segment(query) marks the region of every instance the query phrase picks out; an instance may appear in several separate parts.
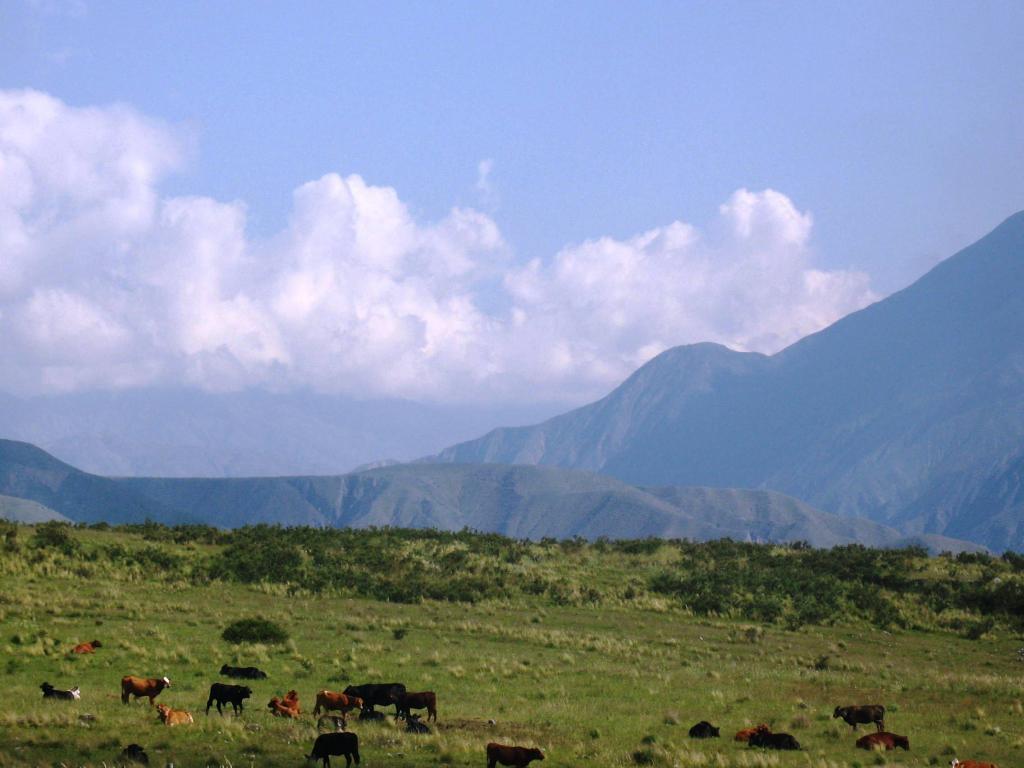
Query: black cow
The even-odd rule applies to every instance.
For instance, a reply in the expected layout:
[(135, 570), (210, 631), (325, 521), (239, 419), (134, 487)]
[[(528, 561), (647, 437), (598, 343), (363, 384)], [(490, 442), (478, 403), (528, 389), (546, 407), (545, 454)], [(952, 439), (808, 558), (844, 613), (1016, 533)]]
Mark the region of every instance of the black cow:
[(121, 751), (121, 759), (129, 762), (133, 762), (145, 765), (149, 765), (149, 759), (147, 754), (142, 746), (132, 742)]
[(263, 679), (267, 678), (267, 674), (255, 667), (234, 667), (224, 664), (220, 671), (221, 676), (246, 679)]
[(361, 721), (384, 721), (386, 717), (385, 713), (377, 711), (371, 708), (363, 708), (360, 712), (358, 719)]
[(69, 690), (63, 690), (55, 689), (49, 682), (45, 682), (40, 685), (43, 698), (66, 700), (76, 700), (80, 699), (80, 692), (77, 686)]
[(748, 747), (756, 747), (780, 750), (799, 750), (801, 748), (798, 742), (792, 735), (784, 733), (762, 733), (752, 734), (748, 742)]
[(213, 683), (210, 688), (206, 709), (207, 716), (211, 706), (215, 703), (219, 714), (223, 715), (222, 704), (231, 704), (236, 715), (243, 711), (243, 701), (252, 695), (252, 690), (247, 686), (243, 686), (218, 683)]
[(857, 725), (875, 723), (877, 732), (884, 731), (884, 720), (885, 708), (881, 705), (860, 705), (856, 706), (836, 707), (833, 717), (843, 719), (856, 731)]
[(353, 757), (357, 766), (360, 761), (358, 747), (358, 736), (354, 733), (348, 732), (325, 733), (317, 737), (314, 743), (311, 754), (306, 757), (310, 760), (321, 759), (323, 768), (330, 768), (330, 756), (344, 756), (346, 760), (346, 768), (350, 767)]
[(406, 731), (410, 733), (423, 734), (429, 734), (430, 730), (426, 723), (420, 722), (420, 715), (416, 714), (408, 714), (406, 718)]
[(384, 706), (395, 704), (397, 714), (398, 701), (400, 697), (406, 693), (406, 686), (400, 683), (386, 683), (384, 684), (365, 684), (357, 686), (349, 686), (343, 691), (345, 695), (359, 697), (364, 701), (363, 710), (372, 710), (375, 705)]
[(712, 725), (706, 721), (701, 721), (693, 726), (689, 731), (689, 737), (698, 739), (717, 738), (720, 736), (720, 729)]

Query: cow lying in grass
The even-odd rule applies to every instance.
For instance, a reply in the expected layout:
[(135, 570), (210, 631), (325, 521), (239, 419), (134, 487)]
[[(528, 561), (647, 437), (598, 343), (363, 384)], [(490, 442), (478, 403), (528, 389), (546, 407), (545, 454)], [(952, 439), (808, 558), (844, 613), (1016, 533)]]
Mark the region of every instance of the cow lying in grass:
[(967, 759), (969, 760), (960, 760), (956, 758), (953, 758), (950, 763), (951, 768), (999, 768), (996, 764), (989, 762), (983, 762)]
[(784, 733), (759, 733), (751, 734), (748, 740), (748, 747), (752, 747), (781, 750), (797, 750), (801, 749), (799, 742), (792, 735)]
[(90, 654), (94, 653), (96, 648), (102, 647), (102, 643), (98, 640), (94, 640), (92, 641), (78, 644), (72, 649), (72, 653), (77, 654)]
[(69, 690), (63, 690), (55, 689), (49, 682), (45, 682), (40, 685), (42, 692), (42, 697), (45, 699), (70, 700), (80, 700), (80, 690), (77, 686)]
[(275, 696), (271, 699), (267, 706), (274, 716), (291, 718), (296, 719), (300, 716), (301, 712), (298, 700), (298, 695), (296, 691), (290, 690), (283, 698)]
[(234, 667), (224, 664), (219, 671), (221, 675), (227, 677), (247, 679), (263, 679), (267, 678), (267, 674), (255, 667)]
[(720, 735), (720, 729), (712, 725), (706, 721), (701, 721), (690, 728), (688, 735), (691, 738), (701, 739), (712, 738), (718, 738)]
[(758, 726), (744, 729), (737, 732), (734, 737), (734, 740), (738, 742), (748, 742), (751, 737), (756, 734), (767, 734), (772, 732), (767, 724), (759, 724)]
[(487, 744), (486, 749), (488, 768), (494, 768), (498, 764), (520, 768), (525, 768), (532, 760), (545, 760), (544, 756), (540, 749), (504, 745), (492, 742)]
[(156, 705), (159, 718), (165, 725), (170, 726), (185, 724), (191, 724), (194, 722), (193, 717), (190, 713), (184, 710), (176, 710), (164, 704)]
[(868, 750), (892, 750), (898, 747), (909, 751), (909, 741), (907, 737), (887, 732), (881, 731), (875, 733), (869, 734), (857, 740), (856, 747)]

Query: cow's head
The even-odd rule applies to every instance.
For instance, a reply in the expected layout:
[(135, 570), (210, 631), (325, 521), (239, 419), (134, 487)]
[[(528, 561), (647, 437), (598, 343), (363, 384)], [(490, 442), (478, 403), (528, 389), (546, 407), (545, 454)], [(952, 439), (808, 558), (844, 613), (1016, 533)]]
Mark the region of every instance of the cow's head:
[(720, 728), (712, 726), (710, 728), (710, 732), (712, 733), (714, 737), (719, 737), (720, 735)]
[(909, 741), (908, 737), (904, 736), (894, 736), (894, 745), (909, 751)]
[(533, 748), (529, 753), (531, 760), (544, 760), (545, 757), (542, 751), (538, 748)]
[(953, 758), (950, 763), (951, 768), (956, 768), (960, 765), (960, 761), (956, 758)]
[(69, 693), (72, 695), (73, 699), (78, 700), (80, 699), (80, 690), (78, 686), (73, 687), (75, 688), (70, 689)]
[(98, 648), (102, 647), (102, 643), (98, 640), (94, 640), (90, 643), (94, 648)]
[(843, 712), (844, 708), (840, 707), (836, 707), (834, 711), (833, 718), (839, 718), (843, 716)]
[(160, 679), (160, 682), (162, 682), (163, 686), (168, 688), (171, 687), (171, 681), (165, 676)]
[(156, 708), (159, 716), (162, 721), (166, 721), (170, 710), (170, 706), (163, 704), (158, 704)]
[(240, 686), (240, 690), (242, 698), (248, 698), (251, 696), (252, 692), (251, 688), (247, 686)]
[(229, 669), (228, 665), (224, 664), (222, 666), (220, 670), (220, 674), (224, 676), (228, 675), (229, 671)]

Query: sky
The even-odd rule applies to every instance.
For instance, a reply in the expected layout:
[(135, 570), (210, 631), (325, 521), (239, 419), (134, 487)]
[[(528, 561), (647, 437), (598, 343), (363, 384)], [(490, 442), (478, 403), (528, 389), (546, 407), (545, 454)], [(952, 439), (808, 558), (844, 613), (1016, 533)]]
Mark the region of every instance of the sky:
[(166, 386), (223, 391), (250, 387), (450, 402), (584, 401), (603, 394), (653, 355), (676, 344), (710, 341), (768, 354), (905, 285), (1024, 206), (1024, 5), (1018, 2), (708, 3), (121, 3), (0, 1), (0, 390), (22, 394)]

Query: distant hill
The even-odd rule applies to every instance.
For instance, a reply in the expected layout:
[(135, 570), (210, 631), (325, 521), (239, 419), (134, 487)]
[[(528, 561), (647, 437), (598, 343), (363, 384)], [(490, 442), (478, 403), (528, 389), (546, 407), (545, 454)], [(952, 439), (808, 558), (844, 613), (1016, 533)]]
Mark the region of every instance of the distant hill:
[(429, 461), (535, 464), (590, 470), (641, 485), (701, 485), (774, 489), (806, 500), (815, 507), (848, 516), (865, 516), (913, 535), (930, 534), (967, 538), (997, 549), (1024, 549), (1024, 504), (1021, 497), (1021, 451), (1024, 444), (1024, 212), (1013, 216), (981, 240), (935, 267), (913, 285), (771, 356), (735, 352), (715, 344), (672, 348), (648, 363), (604, 399), (531, 427), (497, 429), (478, 439), (453, 446)]
[[(759, 541), (806, 541), (816, 546), (858, 543), (874, 546), (899, 546), (905, 542), (898, 531), (867, 520), (844, 518), (820, 512), (793, 498), (775, 492), (703, 488), (637, 488), (608, 477), (580, 471), (528, 466), (425, 464), (388, 466), (345, 475), (266, 478), (105, 478), (80, 472), (31, 445), (0, 440), (0, 493), (36, 501), (76, 521), (140, 522), (148, 518), (163, 523), (202, 522), (228, 528), (257, 523), (343, 527), (391, 526), (453, 530), (468, 528), (523, 538), (611, 538), (668, 537), (701, 540), (724, 538)], [(979, 548), (962, 542), (949, 541), (940, 548), (955, 551)]]
[(30, 500), (8, 496), (0, 495), (0, 519), (32, 524), (54, 520), (68, 522), (68, 518), (36, 502)]
[(106, 392), (88, 392), (25, 397), (0, 394), (0, 435), (36, 445), (89, 472), (109, 476), (239, 477), (342, 473), (381, 459), (411, 460), (502, 423), (529, 423), (561, 410), (550, 404), (496, 407), (427, 405), (398, 399), (368, 400), (309, 392), (274, 393), (256, 390), (220, 393), (181, 389), (138, 389)]

